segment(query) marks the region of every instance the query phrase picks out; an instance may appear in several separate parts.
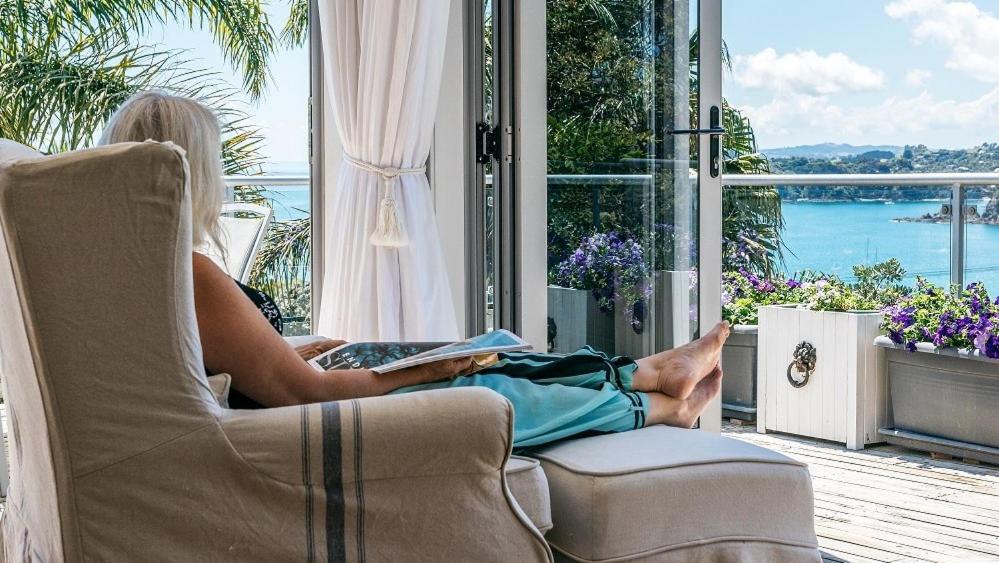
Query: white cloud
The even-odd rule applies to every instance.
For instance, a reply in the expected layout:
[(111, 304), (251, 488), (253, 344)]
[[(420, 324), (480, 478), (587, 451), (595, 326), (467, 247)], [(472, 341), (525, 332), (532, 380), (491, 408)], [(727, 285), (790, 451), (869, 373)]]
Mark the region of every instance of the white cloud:
[(774, 48), (767, 48), (755, 54), (734, 56), (733, 71), (736, 82), (743, 87), (768, 89), (779, 92), (802, 94), (815, 96), (850, 91), (878, 90), (884, 86), (884, 79), (881, 72), (853, 61), (846, 54), (835, 52), (823, 56), (811, 50), (801, 51), (779, 55)]
[(911, 26), (911, 36), (916, 43), (929, 43), (943, 47), (948, 50), (948, 57), (945, 64), (947, 68), (966, 73), (983, 82), (999, 83), (999, 18), (981, 10), (973, 2), (937, 0), (897, 0), (885, 6), (885, 12), (890, 18), (908, 21)]
[(905, 81), (908, 85), (915, 86), (922, 86), (928, 79), (932, 77), (932, 72), (922, 69), (916, 68), (918, 69), (913, 69), (908, 72), (905, 77)]
[(764, 105), (739, 107), (750, 119), (763, 146), (779, 146), (783, 139), (797, 137), (804, 131), (817, 140), (845, 142), (884, 142), (907, 143), (922, 142), (932, 146), (950, 145), (956, 134), (966, 144), (972, 144), (966, 140), (994, 138), (994, 133), (999, 127), (999, 86), (976, 98), (965, 101), (938, 98), (927, 92), (911, 97), (890, 97), (875, 105), (846, 108), (831, 102), (828, 96), (789, 93), (781, 94)]

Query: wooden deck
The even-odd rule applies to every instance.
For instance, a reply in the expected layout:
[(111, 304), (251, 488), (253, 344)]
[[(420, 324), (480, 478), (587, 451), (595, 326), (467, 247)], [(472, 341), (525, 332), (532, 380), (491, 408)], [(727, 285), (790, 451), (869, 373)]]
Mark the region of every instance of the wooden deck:
[(838, 444), (780, 434), (757, 434), (755, 425), (741, 426), (726, 424), (723, 430), (727, 435), (778, 451), (808, 464), (815, 489), (815, 523), (820, 545), (828, 561), (877, 561), (881, 562), (920, 561), (999, 561), (999, 467), (930, 458), (928, 454), (891, 446), (871, 447), (861, 451), (850, 451)]

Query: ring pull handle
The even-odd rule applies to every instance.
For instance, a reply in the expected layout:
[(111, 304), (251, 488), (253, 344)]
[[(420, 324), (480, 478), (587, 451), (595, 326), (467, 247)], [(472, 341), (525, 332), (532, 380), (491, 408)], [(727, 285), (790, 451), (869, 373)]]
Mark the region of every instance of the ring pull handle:
[[(802, 341), (796, 347), (793, 353), (793, 359), (787, 369), (787, 379), (790, 385), (795, 388), (800, 388), (805, 386), (809, 381), (816, 367), (817, 356), (815, 347), (810, 343), (806, 341)], [(793, 371), (803, 375), (800, 378), (793, 375)]]

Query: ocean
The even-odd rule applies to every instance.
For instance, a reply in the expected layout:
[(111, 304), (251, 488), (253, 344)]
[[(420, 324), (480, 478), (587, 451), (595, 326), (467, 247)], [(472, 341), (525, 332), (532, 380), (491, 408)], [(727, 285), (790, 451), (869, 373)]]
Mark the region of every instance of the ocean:
[[(784, 201), (782, 207), (786, 224), (784, 239), (787, 249), (785, 256), (785, 270), (790, 273), (808, 269), (852, 279), (852, 266), (859, 264), (871, 264), (891, 258), (899, 259), (908, 273), (907, 283), (914, 283), (916, 274), (940, 285), (949, 285), (949, 262), (950, 224), (894, 222), (896, 218), (918, 216), (939, 211), (942, 201), (899, 202), (891, 204), (879, 201), (851, 202)], [(999, 293), (999, 225), (966, 225), (966, 282), (979, 281), (985, 283), (993, 295)], [(310, 202), (308, 186), (281, 186), (269, 191), (268, 196), (274, 198), (276, 220), (283, 220), (307, 216)], [(980, 210), (984, 210), (984, 202), (973, 202)]]
[[(919, 216), (940, 211), (941, 201), (901, 202), (890, 204), (881, 201), (863, 202), (784, 202), (782, 207), (786, 225), (784, 240), (788, 250), (785, 257), (786, 271), (793, 272), (808, 269), (839, 275), (845, 279), (851, 279), (853, 265), (874, 263), (893, 258), (899, 259), (908, 274), (907, 283), (914, 283), (916, 274), (944, 287), (949, 284), (949, 266), (950, 224), (894, 222), (896, 218)], [(977, 281), (985, 283), (994, 296), (999, 288), (999, 225), (981, 225), (971, 224), (966, 226), (966, 283)], [(980, 211), (984, 210), (984, 202), (969, 201), (968, 204), (977, 204)]]

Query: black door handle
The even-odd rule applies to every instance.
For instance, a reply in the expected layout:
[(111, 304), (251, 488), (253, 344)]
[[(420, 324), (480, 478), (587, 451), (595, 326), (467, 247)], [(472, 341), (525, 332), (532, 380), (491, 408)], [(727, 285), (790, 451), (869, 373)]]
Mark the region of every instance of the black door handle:
[(711, 106), (709, 114), (709, 121), (710, 127), (705, 129), (678, 129), (667, 132), (672, 135), (686, 134), (695, 135), (706, 134), (712, 136), (709, 140), (709, 173), (712, 178), (720, 177), (722, 161), (722, 156), (721, 135), (725, 135), (725, 129), (722, 125), (720, 109), (716, 106)]
[(676, 129), (668, 132), (668, 134), (674, 135), (685, 134), (689, 134), (694, 135), (699, 134), (720, 135), (725, 134), (726, 130), (722, 127), (712, 127), (705, 129)]

